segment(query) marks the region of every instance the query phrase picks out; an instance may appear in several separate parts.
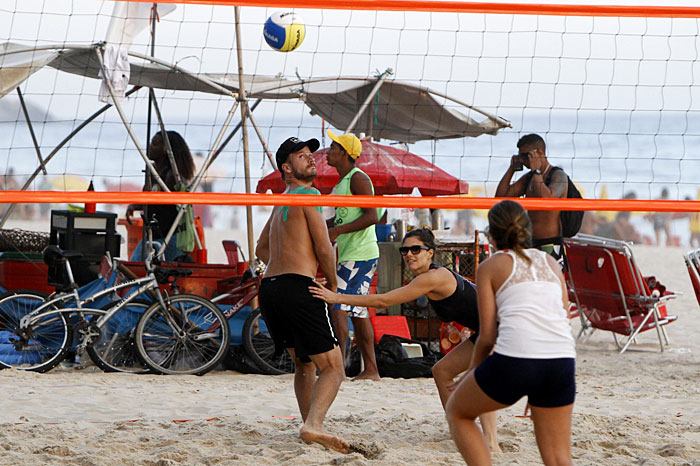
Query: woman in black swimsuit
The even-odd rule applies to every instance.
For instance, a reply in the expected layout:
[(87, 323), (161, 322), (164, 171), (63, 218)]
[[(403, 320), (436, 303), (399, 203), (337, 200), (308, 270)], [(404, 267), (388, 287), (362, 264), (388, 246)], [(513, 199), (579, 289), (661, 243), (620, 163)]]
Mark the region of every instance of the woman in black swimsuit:
[[(441, 401), (444, 408), (451, 393), (447, 388), (453, 381), (455, 377), (469, 368), (479, 328), (476, 289), (472, 283), (450, 270), (431, 263), (436, 249), (435, 239), (432, 231), (425, 229), (413, 229), (406, 234), (400, 251), (406, 266), (415, 274), (415, 278), (407, 285), (383, 294), (361, 295), (349, 295), (334, 293), (324, 287), (310, 287), (311, 293), (329, 303), (340, 303), (358, 306), (385, 308), (426, 296), (440, 319), (446, 322), (455, 321), (470, 328), (475, 332), (469, 339), (462, 342), (435, 364), (432, 371)], [(496, 412), (482, 414), (480, 418), (483, 430), (491, 451), (499, 451), (496, 432)]]

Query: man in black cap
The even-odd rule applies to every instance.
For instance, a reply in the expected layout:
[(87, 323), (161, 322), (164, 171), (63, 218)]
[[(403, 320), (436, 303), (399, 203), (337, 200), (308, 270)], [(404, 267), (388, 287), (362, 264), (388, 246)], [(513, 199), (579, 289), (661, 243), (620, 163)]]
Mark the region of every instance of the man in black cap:
[[(343, 361), (326, 302), (309, 293), (309, 288), (314, 282), (319, 264), (326, 279), (326, 287), (333, 291), (337, 291), (336, 260), (321, 207), (309, 206), (279, 206), (274, 208), (258, 240), (255, 255), (268, 265), (259, 290), (260, 307), (278, 352), (287, 349), (295, 363), (294, 389), (304, 424), (299, 434), (306, 443), (314, 442), (343, 453), (350, 453), (348, 442), (323, 432), (323, 420), (336, 396), (344, 375)], [(279, 148), (276, 154), (277, 165), (287, 186), (286, 194), (321, 195), (311, 184), (317, 173), (315, 161), (312, 154), (320, 146), (317, 139), (302, 141), (296, 138), (289, 138)]]

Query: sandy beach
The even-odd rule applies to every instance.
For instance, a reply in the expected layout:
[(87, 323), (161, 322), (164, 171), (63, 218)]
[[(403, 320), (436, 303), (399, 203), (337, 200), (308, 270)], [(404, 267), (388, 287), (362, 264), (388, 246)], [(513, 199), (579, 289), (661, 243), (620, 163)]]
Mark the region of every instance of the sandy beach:
[[(382, 464), (458, 464), (462, 461), (449, 435), (437, 392), (431, 379), (383, 379), (380, 383), (345, 381), (325, 423), (328, 431), (346, 438), (364, 452), (345, 455), (302, 443), (298, 437), (300, 420), (292, 390), (292, 376), (245, 375), (230, 371), (217, 371), (202, 377), (105, 374), (92, 367), (81, 370), (56, 369), (45, 374), (0, 370), (0, 388), (5, 395), (0, 417), (0, 464), (56, 464), (89, 465), (146, 464), (150, 465), (205, 464)], [(683, 249), (635, 246), (635, 254), (643, 274), (654, 275), (670, 289), (684, 294), (670, 304), (670, 313), (679, 315), (678, 321), (666, 327), (672, 346), (661, 354), (655, 332), (645, 332), (626, 354), (618, 355), (610, 333), (597, 332), (584, 344), (578, 344), (577, 372), (578, 392), (574, 412), (572, 444), (575, 464), (636, 465), (700, 465), (700, 338), (700, 312), (682, 258)], [(502, 452), (493, 456), (494, 464), (540, 464), (530, 419), (522, 418), (523, 401), (499, 414), (499, 433)], [(578, 331), (578, 320), (572, 320), (572, 331)]]

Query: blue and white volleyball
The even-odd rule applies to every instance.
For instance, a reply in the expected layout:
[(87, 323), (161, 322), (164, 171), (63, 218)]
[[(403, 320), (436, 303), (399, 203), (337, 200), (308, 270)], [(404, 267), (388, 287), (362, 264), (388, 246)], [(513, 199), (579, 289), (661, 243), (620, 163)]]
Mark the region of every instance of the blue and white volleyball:
[(271, 15), (265, 23), (263, 30), (264, 37), (268, 45), (275, 50), (282, 52), (289, 52), (294, 50), (302, 44), (305, 36), (305, 26), (303, 20), (298, 14), (288, 11), (278, 11)]

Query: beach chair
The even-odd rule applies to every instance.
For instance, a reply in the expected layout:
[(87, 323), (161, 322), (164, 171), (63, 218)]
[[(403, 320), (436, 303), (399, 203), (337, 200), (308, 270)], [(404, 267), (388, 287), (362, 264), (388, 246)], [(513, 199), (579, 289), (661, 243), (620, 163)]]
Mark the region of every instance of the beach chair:
[(637, 266), (631, 249), (628, 243), (595, 236), (581, 234), (574, 238), (567, 239), (565, 243), (571, 291), (580, 312), (584, 317), (578, 339), (586, 333), (588, 338), (592, 332), (598, 329), (612, 332), (620, 354), (624, 353), (640, 332), (656, 328), (661, 351), (670, 342), (663, 326), (676, 320), (677, 316), (668, 315), (666, 305), (668, 300), (676, 297), (675, 293), (669, 292), (652, 277), (644, 277)]
[(694, 292), (699, 304), (700, 304), (700, 248), (695, 250), (691, 251), (684, 255), (685, 262), (689, 273)]

